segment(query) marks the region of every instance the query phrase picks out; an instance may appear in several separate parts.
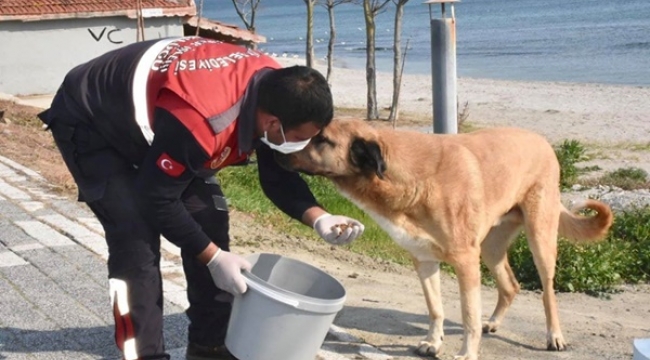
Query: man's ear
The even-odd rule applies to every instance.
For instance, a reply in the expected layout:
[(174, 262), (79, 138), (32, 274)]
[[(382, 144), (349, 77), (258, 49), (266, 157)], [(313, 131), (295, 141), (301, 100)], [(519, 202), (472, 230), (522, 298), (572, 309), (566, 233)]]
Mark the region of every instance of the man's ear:
[(380, 179), (384, 179), (384, 173), (386, 170), (386, 166), (381, 153), (381, 148), (377, 142), (367, 140), (357, 137), (352, 142), (350, 150), (350, 162), (364, 172), (374, 172)]
[(258, 109), (257, 115), (260, 127), (263, 133), (265, 131), (270, 132), (274, 131), (280, 127), (280, 122), (278, 118), (268, 113)]

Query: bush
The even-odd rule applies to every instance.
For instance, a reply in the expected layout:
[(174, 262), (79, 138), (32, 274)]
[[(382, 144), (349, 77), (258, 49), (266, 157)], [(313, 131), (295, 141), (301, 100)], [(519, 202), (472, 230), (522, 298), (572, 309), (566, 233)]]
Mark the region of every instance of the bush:
[(622, 278), (627, 282), (631, 283), (640, 282), (646, 282), (650, 281), (650, 207), (630, 211), (617, 215), (611, 233), (610, 238), (615, 239), (620, 247), (626, 251), (626, 261), (621, 263), (620, 269)]
[(562, 189), (570, 188), (574, 184), (576, 183), (579, 176), (588, 170), (585, 168), (580, 168), (575, 165), (578, 163), (588, 160), (584, 146), (578, 140), (565, 140), (559, 145), (555, 146), (555, 152), (559, 162), (560, 168), (560, 185)]
[[(556, 270), (555, 286), (556, 290), (566, 292), (611, 292), (616, 285), (623, 283), (634, 283), (650, 281), (650, 225), (650, 208), (620, 213), (616, 216), (613, 226), (607, 238), (601, 242), (593, 244), (577, 245), (561, 239), (558, 244), (558, 256)], [(522, 233), (509, 250), (510, 263), (517, 278), (525, 289), (541, 289), (541, 283), (524, 235)]]

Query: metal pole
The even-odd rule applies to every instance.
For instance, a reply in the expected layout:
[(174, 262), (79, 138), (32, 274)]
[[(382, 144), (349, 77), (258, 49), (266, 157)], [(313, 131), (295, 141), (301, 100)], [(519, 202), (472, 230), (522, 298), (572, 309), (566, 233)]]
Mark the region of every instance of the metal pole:
[[(434, 133), (454, 134), (458, 133), (457, 111), (457, 87), (456, 58), (456, 39), (455, 18), (444, 18), (445, 11), (443, 10), (443, 18), (439, 19), (435, 19), (431, 18), (431, 45), (433, 112), (433, 127)], [(453, 4), (451, 4), (453, 14)], [(442, 5), (444, 9), (444, 2)]]

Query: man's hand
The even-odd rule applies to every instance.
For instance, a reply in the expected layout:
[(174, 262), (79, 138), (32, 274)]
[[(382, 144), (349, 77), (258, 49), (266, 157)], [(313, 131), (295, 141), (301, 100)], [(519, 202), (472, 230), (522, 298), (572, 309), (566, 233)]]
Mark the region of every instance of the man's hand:
[(364, 229), (364, 225), (357, 220), (344, 216), (325, 213), (317, 218), (314, 222), (313, 227), (316, 232), (326, 241), (332, 244), (339, 245), (344, 245), (350, 243), (363, 233)]
[(250, 271), (252, 267), (248, 261), (242, 257), (219, 249), (207, 264), (210, 273), (214, 282), (217, 287), (234, 295), (246, 293), (247, 287), (244, 277), (241, 273), (242, 269)]

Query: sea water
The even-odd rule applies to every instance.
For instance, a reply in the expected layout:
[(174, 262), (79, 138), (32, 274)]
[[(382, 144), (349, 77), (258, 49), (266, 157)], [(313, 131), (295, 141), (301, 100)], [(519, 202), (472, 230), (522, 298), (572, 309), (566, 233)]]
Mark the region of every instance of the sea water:
[[(457, 40), (457, 72), (460, 77), (488, 78), (518, 80), (582, 82), (650, 86), (650, 0), (463, 0), (455, 4)], [(306, 40), (306, 6), (302, 0), (261, 0), (256, 17), (256, 30), (268, 40), (258, 48), (276, 56), (304, 57)], [(430, 19), (441, 17), (440, 4), (434, 4), (431, 9), (420, 0), (407, 2), (403, 19), (402, 49), (409, 40), (404, 72), (414, 74), (431, 74), (431, 44)], [(334, 54), (336, 66), (364, 69), (365, 64), (365, 25), (362, 5), (343, 4), (335, 7), (336, 39)], [(394, 4), (390, 1), (385, 10), (376, 16), (376, 63), (378, 71), (393, 71)], [(243, 27), (230, 0), (206, 0), (204, 4), (204, 15), (213, 19)], [(326, 55), (329, 32), (327, 13), (324, 7), (316, 6), (314, 24), (314, 45), (316, 57), (322, 60)], [(447, 16), (452, 16), (447, 5)]]

